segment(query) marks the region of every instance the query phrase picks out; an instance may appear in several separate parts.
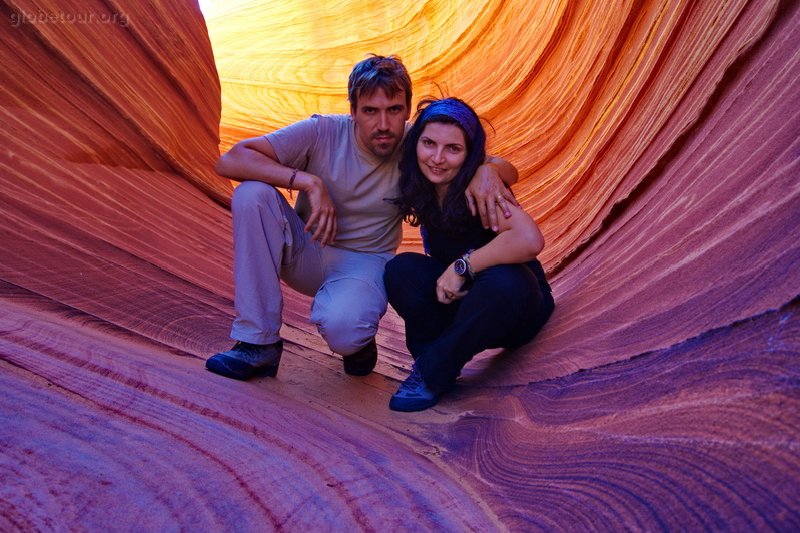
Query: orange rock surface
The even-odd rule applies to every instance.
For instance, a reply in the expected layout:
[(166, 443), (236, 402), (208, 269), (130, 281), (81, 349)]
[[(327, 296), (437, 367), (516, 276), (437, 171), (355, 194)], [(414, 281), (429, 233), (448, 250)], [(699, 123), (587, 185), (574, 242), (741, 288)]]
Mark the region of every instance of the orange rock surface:
[[(0, 181), (0, 530), (465, 530), (800, 530), (800, 119), (800, 4), (770, 0), (618, 2), (406, 2), (231, 2), (205, 20), (193, 1), (1, 1)], [(230, 184), (214, 174), (213, 163), (235, 140), (267, 132), (316, 112), (346, 112), (346, 74), (368, 52), (400, 54), (411, 71), (416, 99), (440, 91), (466, 99), (494, 126), (490, 150), (511, 160), (521, 172), (515, 192), (543, 229), (548, 244), (542, 258), (555, 290), (557, 312), (535, 341), (514, 353), (482, 354), (466, 368), (456, 389), (429, 412), (404, 414), (388, 411), (388, 399), (409, 368), (401, 320), (390, 310), (381, 327), (377, 372), (365, 378), (349, 378), (307, 321), (309, 299), (289, 291), (285, 310), (285, 355), (278, 377), (235, 383), (204, 371), (204, 358), (228, 346), (232, 306)], [(419, 247), (417, 233), (408, 229), (403, 247)]]

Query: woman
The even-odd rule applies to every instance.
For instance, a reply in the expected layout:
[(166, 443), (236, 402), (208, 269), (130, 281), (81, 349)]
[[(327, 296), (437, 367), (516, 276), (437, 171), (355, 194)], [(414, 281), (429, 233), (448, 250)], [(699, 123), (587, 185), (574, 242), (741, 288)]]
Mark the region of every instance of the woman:
[(485, 157), (485, 132), (476, 113), (458, 98), (421, 101), (415, 121), (404, 142), (400, 166), (401, 173), (399, 206), (406, 220), (413, 225), (420, 225), (426, 254), (401, 253), (387, 263), (384, 278), (389, 301), (405, 322), (407, 347), (415, 361), (410, 375), (391, 398), (390, 409), (398, 411), (419, 411), (435, 405), (441, 395), (451, 387), (465, 364), (476, 354), (488, 348), (513, 348), (531, 341), (553, 312), (554, 304), (542, 267), (536, 259), (544, 244), (542, 235), (533, 219), (519, 207), (510, 205), (511, 218), (500, 219), (497, 233), (483, 227), (479, 217), (470, 214), (464, 195), (467, 186)]

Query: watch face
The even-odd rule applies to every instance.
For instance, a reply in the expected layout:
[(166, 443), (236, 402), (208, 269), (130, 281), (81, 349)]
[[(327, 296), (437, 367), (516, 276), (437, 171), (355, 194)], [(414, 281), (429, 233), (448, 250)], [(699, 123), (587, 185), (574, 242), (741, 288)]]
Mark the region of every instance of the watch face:
[(454, 262), (454, 272), (460, 276), (464, 276), (467, 271), (467, 266), (465, 261), (461, 257)]

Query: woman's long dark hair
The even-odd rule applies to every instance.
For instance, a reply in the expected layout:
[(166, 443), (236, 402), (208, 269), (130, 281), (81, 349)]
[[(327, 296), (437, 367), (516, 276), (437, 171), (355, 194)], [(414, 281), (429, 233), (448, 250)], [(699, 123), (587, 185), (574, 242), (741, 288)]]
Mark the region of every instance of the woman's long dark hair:
[[(478, 116), (472, 108), (461, 100), (456, 98), (445, 98), (440, 100), (426, 99), (418, 104), (414, 122), (403, 143), (400, 164), (400, 197), (397, 203), (405, 220), (413, 226), (437, 226), (456, 233), (464, 229), (471, 215), (464, 194), (469, 183), (480, 165), (484, 163), (486, 134)], [(419, 139), (426, 125), (431, 122), (453, 124), (459, 127), (465, 134), (467, 155), (461, 168), (449, 186), (440, 209), (434, 186), (424, 175), (419, 167), (416, 150)]]

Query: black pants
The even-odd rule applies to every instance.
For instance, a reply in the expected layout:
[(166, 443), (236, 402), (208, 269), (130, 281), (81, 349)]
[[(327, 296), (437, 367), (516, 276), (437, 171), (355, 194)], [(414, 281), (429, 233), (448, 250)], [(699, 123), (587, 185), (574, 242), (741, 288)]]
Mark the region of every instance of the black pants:
[(543, 291), (530, 268), (522, 264), (494, 266), (480, 272), (468, 287), (468, 293), (464, 298), (449, 304), (439, 303), (436, 296), (436, 282), (447, 267), (431, 257), (416, 253), (401, 253), (388, 262), (385, 269), (384, 280), (390, 304), (406, 322), (406, 344), (425, 383), (434, 390), (443, 391), (451, 386), (466, 363), (478, 353), (489, 348), (513, 348), (531, 341), (551, 315), (554, 307), (549, 291)]

